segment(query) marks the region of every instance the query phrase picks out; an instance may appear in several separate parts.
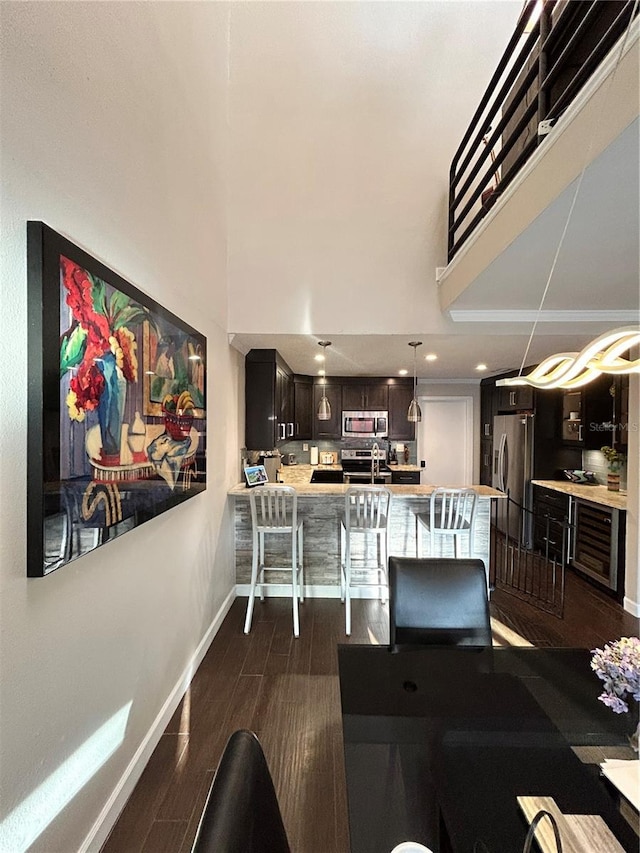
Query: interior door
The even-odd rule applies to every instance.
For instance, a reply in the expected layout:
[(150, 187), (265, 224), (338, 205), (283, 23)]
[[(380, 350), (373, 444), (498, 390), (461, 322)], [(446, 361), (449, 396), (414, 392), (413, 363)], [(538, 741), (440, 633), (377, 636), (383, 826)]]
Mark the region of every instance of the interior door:
[(419, 400), (422, 411), (422, 420), (418, 427), (418, 457), (426, 461), (424, 483), (439, 486), (468, 486), (473, 484), (472, 444), (472, 397), (455, 397), (453, 398), (423, 398)]

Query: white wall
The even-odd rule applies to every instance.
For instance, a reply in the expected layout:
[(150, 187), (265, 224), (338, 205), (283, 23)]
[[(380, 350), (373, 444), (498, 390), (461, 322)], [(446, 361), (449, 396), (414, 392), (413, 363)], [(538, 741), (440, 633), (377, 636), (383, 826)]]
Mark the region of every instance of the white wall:
[[(117, 711), (131, 703), (122, 744), (35, 840), (30, 850), (63, 853), (79, 850), (233, 586), (233, 544), (225, 490), (236, 480), (243, 391), (242, 359), (228, 347), (226, 335), (225, 112), (227, 9), (216, 4), (38, 3), (2, 3), (1, 16), (1, 174), (2, 256), (0, 453), (1, 741), (0, 849), (16, 853), (24, 848), (17, 836), (65, 801), (56, 799), (68, 782), (45, 787), (65, 761)], [(26, 219), (42, 219), (208, 336), (208, 489), (203, 493), (45, 578), (27, 580), (25, 567), (27, 380)], [(17, 816), (17, 834), (4, 835), (6, 815)], [(15, 810), (35, 801), (34, 809), (25, 816)]]
[(450, 163), (512, 32), (522, 7), (521, 0), (430, 2), (234, 3), (232, 11), (229, 113), (231, 182), (234, 189), (229, 205), (230, 332), (300, 334), (324, 331), (336, 334), (409, 334), (444, 331), (449, 325), (439, 309), (434, 268), (445, 265), (448, 179)]

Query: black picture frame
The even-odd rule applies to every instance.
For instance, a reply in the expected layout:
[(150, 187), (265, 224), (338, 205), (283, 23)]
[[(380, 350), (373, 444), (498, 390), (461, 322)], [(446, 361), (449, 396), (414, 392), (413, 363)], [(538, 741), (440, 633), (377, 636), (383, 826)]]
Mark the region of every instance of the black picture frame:
[(28, 331), (27, 526), (27, 576), (42, 577), (192, 497), (206, 490), (206, 337), (101, 262), (44, 223), (30, 220), (27, 225)]

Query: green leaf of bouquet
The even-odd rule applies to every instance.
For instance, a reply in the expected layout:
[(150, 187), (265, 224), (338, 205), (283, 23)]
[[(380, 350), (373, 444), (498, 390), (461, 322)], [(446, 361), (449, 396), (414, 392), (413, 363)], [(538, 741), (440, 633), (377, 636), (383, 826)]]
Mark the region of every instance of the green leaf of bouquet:
[(87, 332), (78, 324), (72, 332), (70, 336), (65, 336), (61, 344), (60, 361), (60, 374), (61, 378), (68, 369), (77, 366), (82, 360), (86, 347)]
[(109, 312), (110, 323), (113, 328), (117, 328), (121, 325), (120, 316), (121, 312), (130, 305), (130, 300), (128, 296), (121, 291), (114, 291), (110, 299)]
[(123, 309), (118, 315), (117, 320), (114, 320), (113, 326), (115, 330), (124, 326), (131, 327), (141, 322), (148, 317), (146, 313), (140, 306), (133, 304)]
[(94, 310), (106, 316), (107, 315), (106, 298), (106, 285), (104, 281), (98, 277), (89, 274), (89, 277), (92, 283), (92, 299)]

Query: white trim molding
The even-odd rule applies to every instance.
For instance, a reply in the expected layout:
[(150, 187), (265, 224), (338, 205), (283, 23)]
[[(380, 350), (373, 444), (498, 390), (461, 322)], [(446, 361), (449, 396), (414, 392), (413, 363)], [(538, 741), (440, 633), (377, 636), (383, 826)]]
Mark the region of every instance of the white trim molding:
[(537, 309), (517, 310), (467, 309), (452, 309), (447, 312), (451, 319), (456, 322), (501, 323), (532, 323), (536, 321), (540, 324), (549, 323), (614, 323), (635, 324), (640, 322), (640, 310), (544, 310), (539, 313)]

